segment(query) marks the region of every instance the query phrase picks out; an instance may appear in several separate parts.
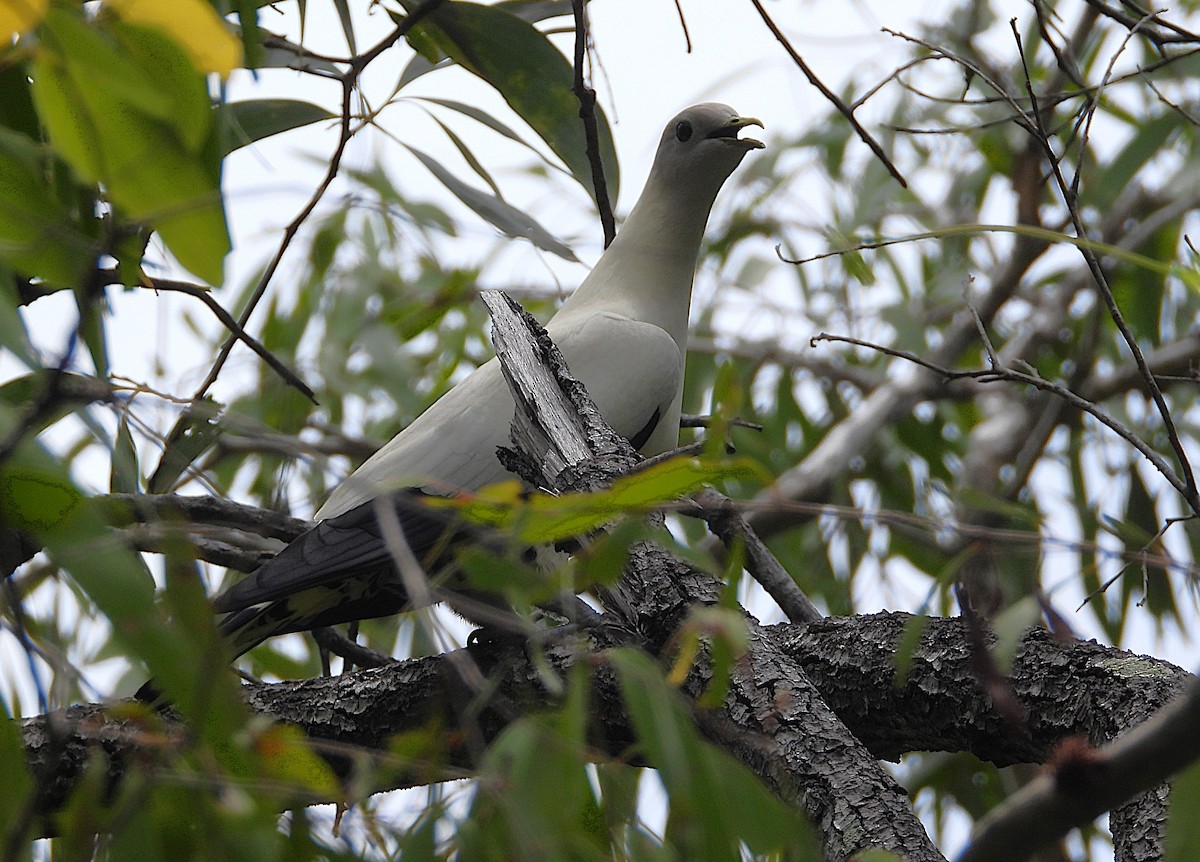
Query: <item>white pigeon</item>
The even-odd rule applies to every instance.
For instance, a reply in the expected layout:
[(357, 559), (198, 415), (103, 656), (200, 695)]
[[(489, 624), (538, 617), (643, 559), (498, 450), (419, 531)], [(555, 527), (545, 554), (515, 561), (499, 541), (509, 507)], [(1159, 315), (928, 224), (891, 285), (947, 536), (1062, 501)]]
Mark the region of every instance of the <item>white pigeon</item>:
[[(617, 236), (589, 274), (545, 327), (562, 352), (572, 373), (582, 381), (607, 422), (645, 455), (657, 454), (677, 446), (691, 293), (698, 254), (710, 210), (720, 188), (748, 152), (764, 144), (738, 135), (745, 126), (762, 124), (720, 103), (705, 103), (685, 109), (671, 120), (663, 132), (645, 188)], [(435, 494), (474, 489), (510, 477), (497, 460), (496, 447), (508, 445), (514, 403), (494, 357), (454, 387), (361, 465), (332, 494), (316, 514), (317, 519), (333, 518), (383, 493), (405, 487), (421, 487)]]
[[(677, 446), (690, 299), (699, 249), (709, 213), (719, 189), (748, 152), (764, 144), (738, 135), (748, 125), (762, 125), (722, 104), (708, 103), (689, 107), (672, 119), (663, 133), (645, 189), (616, 238), (575, 292), (545, 327), (612, 427), (648, 456)], [(236, 655), (271, 636), (397, 613), (411, 606), (371, 500), (408, 487), (435, 494), (469, 490), (509, 477), (497, 460), (496, 447), (508, 444), (514, 404), (495, 358), (465, 378), (364, 463), (331, 496), (316, 514), (320, 522), (264, 565), (214, 599), (214, 608), (225, 616), (220, 627)], [(409, 494), (390, 494), (388, 503), (402, 523), (405, 539), (428, 571), (453, 563), (440, 557), (460, 530), (466, 541), (490, 541), (463, 525), (450, 526)], [(151, 681), (138, 695), (152, 702), (159, 694)]]

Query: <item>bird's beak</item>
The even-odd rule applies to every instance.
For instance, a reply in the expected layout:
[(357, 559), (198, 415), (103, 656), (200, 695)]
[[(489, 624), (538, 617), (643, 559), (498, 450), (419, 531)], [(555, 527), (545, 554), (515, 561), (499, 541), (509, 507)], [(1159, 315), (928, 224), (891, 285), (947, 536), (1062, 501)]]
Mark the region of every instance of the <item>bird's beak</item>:
[(723, 126), (706, 135), (709, 139), (721, 138), (743, 144), (750, 148), (764, 148), (765, 146), (762, 142), (752, 138), (738, 138), (739, 131), (749, 126), (757, 126), (764, 129), (763, 123), (756, 118), (748, 117), (734, 117)]

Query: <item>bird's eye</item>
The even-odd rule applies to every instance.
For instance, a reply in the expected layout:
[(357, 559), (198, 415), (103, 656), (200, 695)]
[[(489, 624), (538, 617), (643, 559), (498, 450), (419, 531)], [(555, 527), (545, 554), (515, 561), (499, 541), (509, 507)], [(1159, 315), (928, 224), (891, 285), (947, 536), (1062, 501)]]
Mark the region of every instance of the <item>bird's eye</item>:
[(692, 124), (688, 121), (684, 120), (679, 122), (675, 128), (675, 135), (678, 141), (685, 142), (689, 140), (693, 133)]

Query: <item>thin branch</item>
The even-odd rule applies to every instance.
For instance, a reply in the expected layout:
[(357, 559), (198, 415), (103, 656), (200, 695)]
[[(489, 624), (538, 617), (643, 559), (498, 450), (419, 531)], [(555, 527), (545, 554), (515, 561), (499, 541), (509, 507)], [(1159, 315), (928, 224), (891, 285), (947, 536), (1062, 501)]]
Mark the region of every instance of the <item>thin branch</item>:
[(872, 151), (898, 183), (904, 188), (908, 187), (906, 180), (889, 158), (881, 146), (857, 120), (852, 109), (848, 106), (817, 77), (771, 18), (759, 0), (750, 0), (765, 24), (808, 80), (846, 119), (859, 137)]
[(1053, 394), (1080, 410), (1089, 414), (1111, 430), (1141, 453), (1185, 499), (1190, 501), (1192, 492), (1188, 484), (1179, 478), (1162, 457), (1128, 428), (1094, 404), (1068, 389), (1038, 376), (998, 365), (990, 369), (957, 370), (940, 366), (910, 352), (896, 349), (854, 338), (821, 333), (809, 340), (813, 345), (820, 341), (841, 342), (874, 350), (893, 357), (906, 360), (938, 374), (947, 380), (970, 379), (985, 383), (1000, 381), (1020, 382)]
[(211, 496), (190, 496), (174, 494), (111, 494), (96, 498), (107, 508), (109, 521), (118, 527), (134, 523), (149, 523), (183, 520), (192, 523), (231, 528), (288, 543), (313, 526), (311, 521), (293, 517), (277, 511), (236, 503), (227, 499)]
[(747, 570), (779, 606), (792, 623), (814, 622), (824, 618), (822, 614), (748, 524), (729, 498), (710, 488), (695, 494), (692, 499), (699, 508), (698, 514), (731, 552), (740, 544), (744, 551)]
[[(426, 0), (405, 17), (391, 33), (367, 52), (350, 60), (350, 67), (341, 79), (342, 91), (342, 109), (339, 139), (330, 160), (328, 170), (307, 203), (286, 227), (279, 246), (260, 278), (238, 320), (239, 327), (244, 328), (264, 295), (287, 250), (303, 224), (315, 209), (339, 172), (341, 161), (352, 134), (352, 99), (355, 87), (364, 69), (379, 56), (407, 34), (413, 27), (442, 4), (445, 0)], [(222, 345), (210, 371), (193, 396), (193, 401), (203, 398), (216, 380), (238, 338), (232, 334)]]
[[(1190, 463), (1179, 439), (1178, 433), (1161, 392), (1132, 333), (1118, 307), (1088, 236), (1070, 186), (1061, 170), (1060, 160), (1050, 144), (1049, 135), (1042, 123), (1037, 95), (1033, 90), (1031, 75), (1026, 65), (1026, 91), (1032, 109), (1025, 111), (1013, 96), (997, 83), (977, 64), (946, 49), (909, 35), (888, 30), (892, 34), (954, 61), (986, 82), (1013, 110), (1015, 123), (1028, 132), (1041, 149), (1070, 216), (1076, 235), (1072, 241), (1080, 250), (1106, 307), (1119, 330), (1149, 388), (1151, 396), (1164, 423), (1173, 452), (1180, 465), (1183, 476), (1182, 481), (1160, 456), (1132, 435), (1125, 438), (1154, 465), (1183, 497), (1194, 512), (1200, 513), (1200, 497)], [(1076, 406), (1090, 413), (1115, 431), (1113, 420), (1073, 393), (1035, 377), (1026, 375), (1023, 381), (1050, 391), (1056, 391), (1068, 400), (1077, 399)], [(1013, 18), (1011, 25), (1024, 64), (1026, 56)], [(1007, 376), (1016, 372), (1006, 371)]]
[(680, 0), (674, 0), (677, 14), (685, 40), (686, 49), (686, 53), (691, 54), (693, 49), (687, 24)]
[(1176, 272), (1179, 266), (1173, 264), (1167, 264), (1117, 245), (1083, 237), (1068, 235), (1059, 230), (1032, 224), (969, 223), (949, 226), (912, 234), (863, 242), (848, 248), (837, 249), (802, 258), (789, 258), (782, 254), (782, 244), (776, 244), (776, 255), (782, 262), (797, 265), (801, 265), (853, 252), (874, 250), (915, 241), (935, 240), (986, 233), (1007, 233), (1028, 239), (1049, 243), (1064, 243), (1114, 258), (1120, 261), (1164, 275)]
[(255, 338), (245, 331), (242, 327), (211, 295), (210, 291), (198, 285), (170, 279), (153, 278), (144, 276), (142, 282), (146, 287), (159, 291), (179, 292), (197, 298), (207, 306), (224, 326), (229, 329), (233, 337), (245, 344), (287, 383), (295, 388), (315, 404), (319, 403), (310, 387), (293, 371)]
[(726, 421), (730, 427), (740, 427), (760, 432), (764, 430), (764, 426), (758, 423), (751, 422), (740, 417), (735, 416), (726, 420), (709, 415), (682, 414), (680, 420), (680, 428), (708, 428)]
[(583, 123), (586, 145), (586, 152), (591, 168), (595, 196), (604, 235), (604, 248), (608, 247), (615, 237), (616, 229), (599, 147), (599, 134), (595, 110), (596, 91), (585, 83), (584, 70), (588, 44), (588, 32), (584, 0), (572, 0), (575, 24), (574, 73), (573, 90), (580, 102), (579, 115)]
[(332, 627), (323, 627), (312, 630), (312, 635), (319, 646), (362, 668), (373, 668), (395, 663), (395, 658), (371, 649), (350, 639)]
[[(1162, 392), (1148, 366), (1135, 336), (1125, 320), (1097, 257), (1089, 247), (1080, 245), (1080, 250), (1111, 318), (1117, 326), (1145, 381), (1162, 420), (1172, 449), (1179, 464), (1183, 478), (1182, 482), (1157, 454), (1151, 461), (1183, 496), (1194, 513), (1200, 514), (1200, 499), (1193, 470)], [(1043, 150), (1052, 170), (1052, 175), (1068, 210), (1076, 235), (1086, 240), (1087, 232), (1074, 195), (1061, 169), (1061, 164), (1056, 155), (1041, 121), (1021, 38), (1014, 19), (1011, 25), (1025, 71), (1026, 90), (1034, 107), (1029, 116), (1034, 137)], [(1151, 450), (1139, 448), (1144, 454)]]
[[(1147, 20), (1175, 34), (1170, 35), (1143, 28), (1141, 29), (1146, 38), (1160, 48), (1168, 44), (1192, 44), (1200, 42), (1200, 36), (1162, 19), (1158, 15), (1139, 8), (1134, 3), (1125, 0), (1126, 4), (1137, 11), (1141, 19)], [(1085, 0), (1086, 4), (1104, 16), (1132, 30), (1139, 27), (1139, 17), (1135, 17), (1113, 8), (1100, 0)]]
[(1038, 848), (1065, 836), (1070, 830), (1086, 824), (1144, 790), (1154, 787), (1200, 757), (1200, 679), (1191, 676), (1182, 695), (1158, 714), (1101, 750), (1082, 745), (1063, 746), (1052, 762), (1053, 770), (1036, 778), (987, 815), (977, 826), (975, 838), (957, 862), (987, 862), (1025, 859)]

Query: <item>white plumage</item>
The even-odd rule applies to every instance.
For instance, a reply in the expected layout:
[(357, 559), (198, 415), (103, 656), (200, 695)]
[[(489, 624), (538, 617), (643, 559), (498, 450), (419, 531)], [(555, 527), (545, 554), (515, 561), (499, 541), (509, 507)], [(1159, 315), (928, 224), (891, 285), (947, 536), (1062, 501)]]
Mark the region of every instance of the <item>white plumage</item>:
[[(697, 256), (711, 206), (721, 186), (749, 150), (763, 146), (757, 140), (737, 138), (740, 130), (759, 121), (739, 116), (728, 106), (710, 103), (690, 107), (671, 120), (663, 134), (645, 189), (617, 237), (585, 280), (548, 323), (547, 329), (611, 426), (649, 455), (677, 445), (690, 300)], [(401, 612), (413, 608), (372, 500), (391, 491), (415, 487), (435, 494), (477, 488), (507, 477), (496, 457), (496, 447), (507, 444), (514, 405), (495, 359), (470, 374), (377, 452), (337, 488), (317, 514), (320, 522), (263, 565), (214, 599), (214, 610), (224, 615), (220, 628), (234, 654), (240, 654), (269, 637)], [(406, 542), (424, 566), (454, 569), (452, 549), (461, 529), (467, 542), (486, 541), (467, 525), (449, 525), (410, 494), (393, 494), (381, 502), (402, 522)], [(149, 702), (160, 696), (152, 681), (138, 695)]]
[[(742, 117), (725, 104), (707, 103), (688, 108), (673, 118), (664, 130), (645, 188), (617, 236), (582, 283), (545, 326), (575, 375), (584, 383), (606, 420), (621, 435), (638, 442), (644, 455), (656, 454), (677, 446), (690, 301), (696, 261), (711, 206), (721, 186), (749, 150), (764, 146), (756, 140), (737, 137), (740, 130), (759, 121)], [(515, 408), (496, 359), (491, 359), (454, 387), (358, 468), (331, 495), (315, 516), (320, 520), (335, 517), (382, 493), (404, 487), (421, 487), (436, 494), (475, 488), (509, 477), (496, 458), (496, 447), (509, 444), (509, 425)]]

